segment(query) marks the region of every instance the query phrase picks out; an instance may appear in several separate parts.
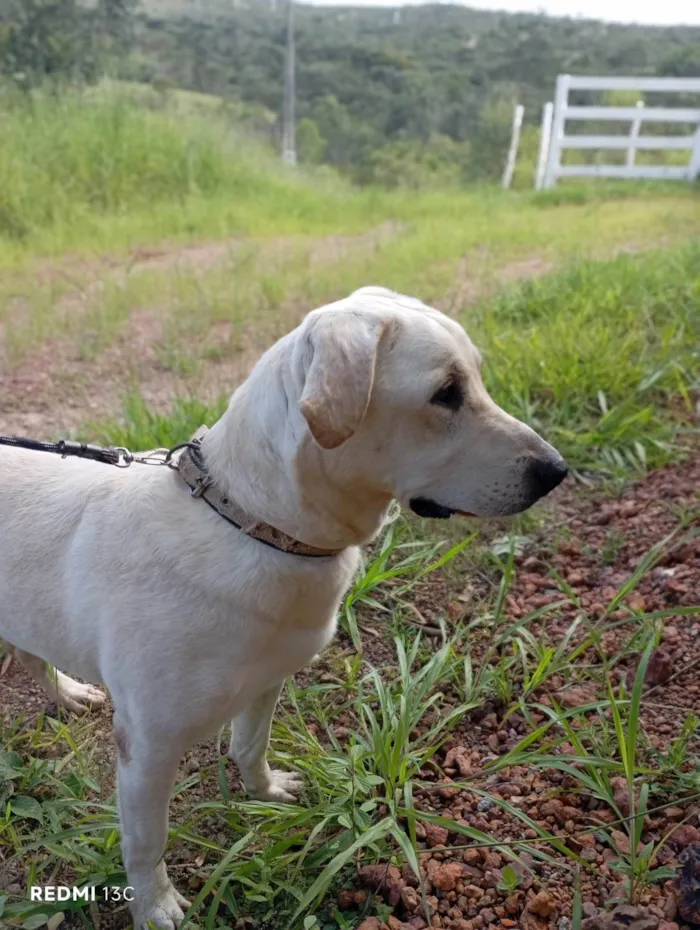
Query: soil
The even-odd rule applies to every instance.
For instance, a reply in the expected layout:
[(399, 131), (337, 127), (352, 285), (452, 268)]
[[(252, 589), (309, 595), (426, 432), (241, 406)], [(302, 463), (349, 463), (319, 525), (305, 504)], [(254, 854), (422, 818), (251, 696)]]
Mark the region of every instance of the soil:
[[(552, 572), (567, 580), (581, 607), (568, 603), (544, 617), (538, 636), (556, 647), (581, 611), (601, 626), (603, 654), (620, 659), (613, 666), (613, 676), (631, 686), (640, 658), (634, 644), (637, 615), (662, 611), (660, 640), (647, 669), (641, 729), (651, 749), (667, 754), (689, 714), (700, 715), (700, 623), (698, 615), (679, 612), (700, 602), (700, 455), (696, 449), (686, 461), (659, 469), (615, 495), (569, 489), (560, 493), (544, 524), (538, 542), (517, 558), (518, 574), (507, 600), (507, 619), (513, 621), (563, 599)], [(463, 721), (437, 755), (437, 764), (421, 772), (428, 785), (415, 793), (416, 808), (487, 834), (493, 844), (520, 839), (534, 841), (538, 834), (498, 805), (501, 799), (568, 843), (585, 861), (580, 876), (584, 930), (615, 930), (622, 926), (642, 930), (675, 930), (694, 927), (687, 915), (700, 915), (700, 902), (694, 878), (659, 881), (646, 888), (633, 907), (626, 903), (623, 876), (610, 865), (617, 857), (599, 830), (616, 816), (605, 803), (580, 790), (576, 780), (556, 770), (514, 765), (482, 779), (479, 774), (532, 730), (523, 717), (497, 704), (480, 708)], [(421, 881), (427, 897), (428, 914), (412, 886), (418, 884), (406, 869), (400, 874), (385, 864), (359, 869), (357, 887), (342, 893), (340, 903), (357, 901), (359, 915), (367, 909), (368, 893), (396, 906), (387, 924), (372, 918), (357, 921), (360, 930), (418, 930), (430, 926), (447, 930), (570, 929), (574, 880), (570, 860), (556, 854), (552, 862), (537, 861), (537, 850), (553, 850), (537, 843), (514, 864), (518, 881), (511, 889), (503, 887), (504, 853), (488, 847), (477, 849), (464, 834), (424, 822), (420, 831)], [(685, 857), (700, 861), (699, 800), (668, 795), (660, 782), (653, 806), (663, 808), (646, 817), (642, 843), (670, 838), (655, 858), (679, 876)], [(531, 696), (542, 705), (582, 706), (606, 697), (601, 683), (597, 688), (589, 667), (601, 658), (588, 649), (575, 664)], [(609, 615), (606, 608), (649, 551), (676, 532), (653, 567)], [(464, 611), (464, 598), (439, 602), (439, 585), (431, 590), (430, 611), (457, 619)], [(471, 603), (488, 595), (489, 581), (477, 576), (468, 582), (466, 600)], [(626, 815), (627, 783), (618, 777), (614, 799)], [(453, 784), (466, 779), (488, 792), (488, 798)], [(690, 735), (689, 758), (698, 751), (697, 723)], [(615, 840), (629, 846), (621, 824)], [(493, 635), (483, 633), (485, 652)], [(682, 765), (689, 774), (694, 768), (688, 760)]]
[[(57, 281), (70, 287), (55, 298), (51, 313), (68, 322), (66, 335), (40, 340), (17, 364), (8, 364), (3, 328), (0, 324), (0, 433), (40, 436), (47, 439), (75, 432), (87, 423), (120, 416), (125, 393), (138, 389), (151, 407), (161, 412), (169, 410), (174, 397), (192, 394), (203, 401), (216, 400), (239, 385), (266, 346), (284, 331), (293, 328), (313, 306), (301, 299), (285, 302), (277, 311), (273, 333), (258, 317), (234, 333), (232, 324), (214, 321), (207, 331), (183, 337), (177, 344), (167, 340), (165, 332), (172, 310), (166, 301), (154, 306), (134, 307), (108, 344), (94, 354), (86, 355), (75, 337), (89, 327), (89, 314), (103, 293), (106, 282), (124, 286), (129, 279), (145, 272), (172, 276), (184, 271), (200, 276), (233, 261), (244, 245), (240, 240), (225, 240), (197, 246), (162, 246), (157, 249), (138, 249), (126, 259), (109, 258), (91, 263), (62, 259), (59, 264), (39, 263), (35, 273), (39, 280)], [(388, 222), (357, 236), (329, 236), (311, 241), (306, 259), (310, 270), (337, 262), (353, 251), (371, 252), (391, 239), (400, 230), (396, 223)], [(291, 257), (300, 249), (299, 239), (277, 238), (260, 244), (256, 258), (268, 272)], [(180, 356), (198, 361), (189, 373), (168, 365), (167, 356)], [(29, 308), (12, 306), (13, 322)]]
[[(357, 930), (420, 930), (428, 926), (457, 930), (569, 930), (574, 886), (571, 860), (555, 853), (549, 862), (537, 859), (538, 851), (553, 849), (536, 842), (537, 834), (496, 803), (501, 799), (567, 842), (582, 858), (580, 880), (586, 930), (615, 930), (624, 926), (645, 930), (689, 930), (693, 925), (678, 915), (679, 901), (687, 916), (698, 903), (687, 883), (666, 879), (648, 886), (633, 907), (626, 903), (620, 875), (610, 864), (616, 857), (599, 830), (612, 819), (609, 806), (581, 791), (570, 777), (552, 768), (540, 771), (519, 764), (482, 778), (479, 773), (530, 731), (525, 718), (494, 701), (464, 719), (423, 774), (423, 787), (414, 792), (417, 809), (483, 831), (494, 845), (520, 838), (531, 845), (514, 864), (517, 880), (509, 890), (503, 880), (504, 852), (490, 846), (478, 848), (464, 835), (423, 821), (418, 826), (422, 884), (426, 895), (427, 915), (413, 874), (383, 864), (358, 867), (357, 881), (340, 892), (337, 905), (356, 917)], [(517, 576), (506, 601), (506, 622), (563, 599), (553, 580), (553, 571), (566, 581), (591, 621), (602, 620), (602, 652), (616, 658), (614, 674), (629, 684), (640, 655), (634, 647), (635, 615), (662, 611), (660, 643), (648, 667), (642, 729), (650, 748), (667, 753), (689, 713), (700, 715), (700, 618), (682, 610), (700, 603), (700, 537), (698, 533), (700, 454), (695, 448), (684, 461), (661, 468), (618, 492), (567, 487), (554, 496), (535, 539), (517, 559)], [(642, 842), (657, 841), (671, 833), (656, 862), (680, 875), (684, 857), (700, 852), (698, 802), (664, 794), (663, 784), (650, 807), (666, 805), (646, 818)], [(434, 574), (415, 592), (416, 622), (430, 626), (441, 615), (454, 624), (490, 594), (491, 578), (478, 571), (458, 579)], [(589, 649), (531, 698), (543, 706), (557, 702), (571, 708), (605, 696), (589, 669), (601, 658)], [(172, 802), (173, 819), (199, 799), (220, 797), (219, 760), (222, 748), (212, 741), (194, 748), (183, 762), (177, 779), (194, 783)], [(39, 714), (44, 694), (15, 662), (0, 680), (5, 718)], [(95, 715), (91, 740), (98, 747), (92, 761), (106, 801), (113, 789), (110, 707)], [(555, 645), (568, 633), (579, 609), (567, 602), (542, 618), (539, 636)], [(651, 549), (676, 534), (638, 585), (606, 616), (606, 607)], [(168, 857), (175, 882), (184, 881), (196, 866), (187, 847), (178, 842)], [(367, 660), (381, 667), (391, 662), (392, 651), (380, 629), (377, 636), (366, 636)], [(129, 925), (125, 912), (99, 905), (100, 930), (119, 930)], [(395, 907), (387, 924), (367, 916), (379, 900)], [(323, 661), (298, 675), (299, 687), (318, 679), (328, 667)], [(227, 781), (232, 794), (242, 790), (234, 765), (226, 763)], [(18, 868), (4, 871), (2, 884), (15, 886), (24, 880)], [(479, 786), (489, 797), (459, 786), (460, 779)], [(493, 640), (492, 631), (480, 632), (484, 652)], [(627, 786), (622, 783), (618, 800), (623, 805)], [(369, 614), (362, 623), (377, 624)]]
[[(341, 892), (337, 902), (358, 930), (422, 930), (429, 926), (453, 930), (570, 930), (574, 881), (570, 859), (547, 850), (552, 860), (542, 861), (536, 832), (491, 800), (504, 801), (562, 839), (581, 857), (580, 885), (584, 908), (584, 930), (689, 930), (700, 909), (693, 885), (700, 856), (699, 804), (660, 783), (652, 805), (666, 805), (645, 818), (643, 843), (671, 835), (656, 859), (680, 877), (652, 883), (632, 906), (621, 900), (621, 876), (610, 864), (616, 858), (599, 829), (610, 821), (610, 808), (584, 792), (563, 772), (516, 765), (480, 779), (484, 768), (514, 747), (531, 728), (522, 715), (495, 701), (465, 718), (421, 775), (425, 784), (416, 791), (416, 808), (486, 833), (494, 844), (519, 839), (531, 845), (514, 865), (517, 880), (505, 889), (505, 854), (492, 846), (477, 849), (465, 835), (423, 821), (419, 833), (423, 903), (417, 878), (386, 863), (359, 865), (356, 880)], [(690, 714), (700, 715), (700, 616), (686, 610), (700, 604), (700, 451), (693, 446), (685, 460), (658, 470), (614, 493), (569, 484), (550, 499), (541, 527), (516, 560), (517, 574), (505, 602), (504, 625), (551, 606), (532, 629), (542, 643), (561, 644), (581, 614), (601, 629), (600, 652), (610, 660), (615, 686), (631, 686), (639, 660), (636, 616), (657, 612), (660, 638), (648, 666), (642, 723), (646, 752), (669, 753)], [(54, 342), (42, 346), (15, 371), (0, 370), (0, 432), (17, 431), (45, 437), (118, 412), (122, 395), (134, 373), (145, 397), (161, 410), (183, 389), (182, 379), (158, 366), (156, 351), (164, 318), (159, 307), (134, 312), (119, 339), (95, 359), (76, 367), (75, 346)], [(413, 593), (414, 623), (430, 632), (469, 617), (493, 595), (494, 579), (476, 564), (459, 573), (430, 575)], [(583, 706), (605, 697), (599, 652), (589, 648), (529, 697), (541, 706), (541, 720), (548, 705)], [(173, 822), (199, 799), (220, 798), (220, 747), (211, 741), (194, 748), (183, 761), (177, 778), (190, 786), (172, 801)], [(0, 711), (8, 723), (24, 717), (29, 727), (45, 707), (46, 696), (17, 663), (4, 664), (0, 658)], [(260, 336), (250, 333), (230, 357), (205, 364), (194, 388), (205, 398), (236, 386), (260, 351)], [(101, 789), (95, 800), (112, 800), (114, 787), (110, 705), (90, 717), (91, 771)], [(390, 667), (395, 654), (379, 615), (361, 615), (367, 662)], [(166, 250), (135, 261), (164, 270), (181, 260), (208, 269), (228, 253), (227, 249)], [(200, 863), (180, 840), (167, 857), (173, 878), (184, 890)], [(663, 549), (639, 583), (609, 610), (609, 604), (653, 547), (665, 542)], [(98, 930), (121, 930), (129, 924), (125, 911), (102, 906), (90, 916)], [(26, 876), (18, 863), (4, 863), (0, 847), (0, 891), (20, 892)], [(542, 272), (542, 265), (526, 259), (500, 271), (502, 276), (521, 277)], [(469, 647), (483, 658), (493, 642), (493, 629), (476, 629)], [(331, 238), (319, 247), (318, 262), (337, 256), (347, 244)], [(297, 676), (298, 687), (317, 681), (328, 669), (324, 661)], [(395, 908), (386, 923), (369, 915), (379, 900)], [(225, 773), (231, 793), (242, 790), (234, 765), (227, 763)], [(284, 320), (292, 324), (308, 307), (288, 307)], [(697, 753), (697, 733), (689, 732), (687, 760)], [(571, 637), (570, 649), (587, 634), (581, 622)], [(678, 765), (692, 784), (692, 763), (682, 760)], [(489, 797), (454, 783), (462, 779), (488, 793)], [(459, 301), (478, 293), (467, 280)], [(567, 585), (573, 599), (562, 604), (562, 584)], [(621, 805), (628, 786), (618, 784)], [(349, 646), (341, 637), (336, 650)]]
[[(270, 341), (295, 326), (313, 305), (301, 297), (283, 302), (275, 315), (274, 332), (258, 318), (242, 328), (217, 320), (201, 333), (185, 335), (176, 345), (165, 334), (171, 308), (166, 304), (133, 308), (107, 345), (87, 356), (75, 337), (104, 291), (105, 281), (123, 285), (130, 278), (146, 272), (174, 275), (184, 270), (201, 276), (234, 259), (244, 244), (239, 240), (227, 240), (195, 246), (164, 245), (156, 249), (137, 249), (124, 260), (108, 256), (90, 263), (76, 259), (62, 259), (60, 263), (40, 262), (33, 271), (37, 280), (55, 282), (63, 287), (54, 301), (52, 313), (69, 322), (67, 335), (41, 340), (16, 364), (9, 364), (4, 343), (4, 328), (0, 321), (0, 433), (35, 436), (50, 439), (73, 434), (90, 422), (120, 417), (125, 393), (138, 389), (151, 408), (163, 413), (171, 407), (174, 396), (193, 395), (204, 401), (215, 401), (239, 385)], [(504, 283), (532, 277), (552, 270), (553, 264), (536, 255), (498, 266), (495, 259), (478, 254), (465, 256), (453, 289), (439, 305), (448, 313), (475, 301)], [(325, 267), (358, 250), (368, 252), (381, 247), (400, 231), (398, 224), (389, 222), (357, 236), (329, 236), (312, 241), (308, 257), (309, 269)], [(298, 240), (279, 238), (260, 245), (266, 266), (278, 264), (300, 247)], [(189, 372), (170, 366), (167, 358), (178, 355), (197, 360)], [(13, 320), (29, 309), (16, 301), (12, 308)]]

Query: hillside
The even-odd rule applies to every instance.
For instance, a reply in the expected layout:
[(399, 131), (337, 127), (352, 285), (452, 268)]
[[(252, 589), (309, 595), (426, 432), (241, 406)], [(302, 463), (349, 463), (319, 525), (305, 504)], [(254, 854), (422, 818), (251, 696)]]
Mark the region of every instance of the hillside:
[[(297, 7), (298, 114), (301, 121), (299, 145), (303, 161), (328, 161), (363, 181), (386, 180), (395, 168), (403, 174), (417, 161), (429, 171), (448, 167), (453, 175), (470, 180), (498, 176), (513, 106), (515, 100), (526, 106), (526, 123), (537, 124), (543, 103), (552, 96), (555, 77), (560, 72), (600, 74), (700, 74), (700, 29), (687, 27), (645, 27), (477, 10), (454, 6), (425, 6), (401, 9)], [(137, 24), (135, 51), (123, 67), (124, 75), (136, 80), (206, 92), (261, 105), (278, 114), (281, 110), (284, 39), (284, 4), (249, 5), (225, 0), (146, 0)]]

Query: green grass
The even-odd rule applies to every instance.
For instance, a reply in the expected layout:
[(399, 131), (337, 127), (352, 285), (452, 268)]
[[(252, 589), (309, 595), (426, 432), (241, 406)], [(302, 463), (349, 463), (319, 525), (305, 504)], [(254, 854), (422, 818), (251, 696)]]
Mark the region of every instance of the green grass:
[[(328, 170), (288, 171), (271, 151), (232, 130), (229, 123), (212, 112), (140, 107), (133, 95), (116, 87), (96, 94), (0, 101), (0, 262), (7, 264), (38, 254), (117, 252), (159, 240), (190, 241), (236, 235), (268, 236), (357, 232), (390, 218), (420, 227), (419, 251), (451, 250), (484, 244), (495, 231), (496, 242), (560, 246), (563, 233), (570, 252), (576, 238), (584, 252), (592, 241), (589, 221), (601, 199), (590, 184), (548, 193), (504, 193), (497, 190), (412, 192), (353, 189)], [(697, 206), (687, 188), (631, 184), (608, 187), (610, 200), (635, 198), (624, 213), (604, 204), (596, 221), (601, 237), (597, 244), (604, 248), (610, 235), (649, 239), (671, 226), (679, 235), (688, 221), (697, 225)], [(532, 228), (533, 205), (565, 208), (545, 217)], [(566, 207), (578, 208), (584, 227), (577, 235)], [(552, 222), (561, 235), (552, 237)]]
[[(366, 862), (407, 863), (417, 871), (417, 836), (427, 823), (445, 827), (459, 838), (446, 852), (472, 847), (494, 850), (521, 870), (502, 869), (503, 894), (529, 869), (523, 853), (571, 872), (572, 886), (578, 869), (593, 870), (577, 853), (576, 833), (558, 835), (489, 788), (492, 778), (514, 766), (561, 772), (583, 793), (611, 810), (610, 822), (594, 827), (619, 854), (609, 867), (625, 881), (627, 900), (637, 901), (649, 885), (664, 881), (670, 872), (652, 861), (666, 840), (641, 845), (644, 818), (683, 798), (693, 800), (700, 790), (688, 745), (692, 720), (665, 755), (654, 750), (644, 734), (642, 684), (651, 653), (658, 641), (660, 614), (626, 614), (633, 633), (626, 654), (643, 655), (629, 693), (614, 674), (625, 652), (611, 657), (602, 651), (591, 661), (605, 633), (620, 626), (616, 614), (625, 595), (667, 554), (688, 540), (683, 527), (644, 557), (632, 581), (613, 595), (603, 618), (593, 624), (583, 616), (556, 647), (542, 641), (541, 620), (556, 604), (511, 622), (504, 605), (514, 579), (513, 544), (500, 565), (497, 597), (474, 617), (435, 646), (405, 629), (394, 638), (395, 660), (381, 669), (365, 668), (342, 652), (331, 657), (332, 672), (300, 689), (289, 682), (273, 733), (275, 760), (304, 774), (306, 787), (301, 807), (246, 801), (230, 792), (221, 760), (219, 776), (220, 795), (182, 804), (199, 776), (190, 777), (176, 788), (179, 812), (171, 825), (171, 843), (187, 861), (198, 861), (192, 915), (203, 929), (250, 914), (262, 926), (272, 918), (276, 927), (348, 930), (356, 916), (334, 905), (341, 887), (354, 881), (356, 867)], [(4, 781), (0, 841), (10, 865), (19, 856), (30, 881), (47, 883), (60, 874), (79, 885), (123, 883), (114, 807), (99, 797), (90, 722), (72, 720), (66, 726), (42, 715), (32, 727), (16, 726), (3, 734), (6, 749), (0, 757)], [(463, 820), (452, 820), (415, 803), (416, 792), (435, 791), (433, 758), (466, 713), (501, 698), (505, 725), (513, 712), (531, 724), (527, 734), (509, 752), (452, 785), (499, 806), (503, 815), (530, 832), (533, 839), (497, 840)], [(540, 702), (538, 695), (588, 681), (598, 692), (589, 703), (570, 709)], [(28, 919), (24, 926), (37, 927), (62, 905), (31, 905), (16, 895), (4, 901), (6, 919)], [(622, 778), (628, 787), (629, 812), (620, 809), (614, 780)], [(386, 916), (392, 909), (370, 899), (365, 912)], [(370, 566), (353, 588), (359, 599), (374, 568)], [(619, 848), (621, 831), (629, 835), (632, 846)], [(423, 563), (433, 559), (433, 548), (423, 547)], [(380, 599), (391, 604), (391, 591), (375, 592)], [(382, 568), (385, 549), (376, 552), (378, 570)], [(501, 683), (506, 679), (511, 685), (506, 696)]]
[[(288, 172), (268, 152), (227, 136), (221, 123), (204, 115), (145, 110), (108, 92), (93, 99), (43, 99), (5, 109), (0, 147), (0, 315), (8, 359), (13, 365), (54, 338), (72, 340), (74, 369), (81, 371), (119, 341), (135, 311), (162, 312), (163, 333), (156, 346), (159, 365), (181, 374), (183, 391), (167, 410), (148, 407), (124, 360), (126, 397), (121, 414), (82, 427), (83, 438), (138, 449), (175, 445), (223, 413), (226, 396), (210, 405), (186, 393), (187, 378), (250, 343), (261, 348), (296, 323), (307, 310), (368, 283), (381, 283), (435, 302), (459, 318), (485, 353), (485, 379), (495, 399), (556, 442), (581, 474), (621, 479), (682, 455), (700, 385), (700, 260), (698, 196), (688, 187), (566, 187), (554, 192), (505, 194), (492, 189), (419, 192), (356, 191), (329, 176)], [(644, 734), (643, 674), (670, 610), (638, 614), (624, 606), (627, 595), (688, 537), (697, 510), (689, 503), (676, 532), (652, 549), (592, 620), (558, 572), (548, 573), (560, 600), (513, 620), (508, 607), (516, 573), (516, 555), (539, 533), (565, 538), (567, 527), (552, 531), (541, 513), (525, 515), (504, 537), (487, 532), (464, 539), (452, 523), (438, 539), (427, 523), (396, 521), (368, 553), (341, 609), (347, 646), (329, 651), (323, 676), (312, 671), (303, 689), (289, 681), (272, 737), (276, 760), (305, 774), (302, 807), (250, 802), (230, 791), (223, 759), (180, 783), (169, 841), (179, 887), (189, 876), (197, 927), (232, 926), (242, 917), (292, 930), (352, 930), (369, 913), (386, 919), (392, 907), (371, 893), (361, 913), (338, 907), (338, 893), (366, 862), (417, 865), (418, 837), (428, 822), (451, 829), (461, 846), (495, 847), (504, 859), (499, 890), (517, 890), (531, 855), (571, 874), (574, 927), (581, 923), (581, 876), (592, 870), (569, 835), (555, 835), (490, 789), (491, 778), (513, 765), (566, 775), (574, 789), (608, 808), (614, 820), (598, 827), (618, 856), (610, 865), (631, 901), (665, 879), (653, 859), (668, 837), (640, 845), (645, 818), (665, 805), (691, 802), (700, 793), (693, 739), (697, 721), (689, 714), (678, 737), (660, 751)], [(124, 881), (114, 803), (91, 720), (61, 722), (42, 715), (31, 724), (16, 719), (3, 728), (0, 761), (0, 856), (27, 881), (109, 885)], [(498, 707), (506, 723), (516, 713), (528, 726), (514, 747), (461, 785), (475, 798), (488, 798), (532, 838), (498, 839), (430, 808), (438, 752), (470, 710)], [(440, 618), (417, 635), (415, 593), (439, 576), (454, 586), (478, 570), (492, 591), (449, 631)], [(232, 238), (235, 245), (214, 267), (129, 270), (128, 249)], [(0, 896), (0, 919), (41, 927), (59, 907), (29, 905), (23, 894)], [(566, 708), (540, 697), (583, 683), (596, 687), (588, 706)], [(549, 638), (545, 621), (567, 606), (577, 618), (559, 640)], [(602, 564), (616, 566), (626, 538), (611, 529), (599, 554)], [(625, 623), (631, 637), (614, 657), (601, 650), (601, 639)], [(377, 667), (365, 663), (369, 636), (391, 643)], [(635, 656), (643, 657), (630, 687), (618, 682), (619, 666)], [(629, 813), (620, 808), (613, 779), (627, 783)], [(231, 329), (230, 342), (210, 338), (221, 323)], [(76, 926), (92, 926), (90, 912), (77, 907)], [(673, 606), (673, 616), (696, 615), (700, 608)], [(529, 262), (534, 279), (516, 279)], [(204, 796), (192, 789), (208, 778)], [(429, 799), (419, 812), (418, 792)], [(627, 853), (617, 831), (630, 839)]]
[(299, 226), (330, 228), (332, 221), (352, 213), (357, 223), (358, 209), (365, 204), (332, 176), (319, 175), (312, 180), (286, 170), (268, 150), (244, 137), (235, 136), (225, 122), (193, 114), (143, 109), (126, 96), (106, 95), (96, 100), (75, 95), (63, 97), (38, 97), (3, 107), (0, 143), (0, 241), (10, 259), (24, 253), (103, 248), (117, 249), (166, 237), (220, 236), (269, 230), (273, 221), (275, 234), (298, 230)]
[[(674, 249), (637, 256), (624, 255), (607, 262), (582, 261), (564, 270), (514, 286), (462, 313), (460, 318), (485, 355), (485, 379), (492, 396), (507, 410), (527, 422), (558, 446), (576, 469), (622, 474), (643, 470), (681, 454), (681, 436), (693, 430), (694, 398), (700, 385), (700, 250), (695, 243)], [(179, 441), (189, 433), (193, 421), (180, 403), (170, 417), (150, 414), (133, 397), (121, 424), (92, 427), (85, 433), (116, 444), (144, 448), (163, 444), (164, 433)], [(344, 268), (334, 267), (303, 283), (302, 307), (314, 306), (307, 289), (326, 288), (325, 274), (338, 276)], [(382, 263), (387, 251), (401, 250), (400, 241), (371, 256), (370, 263)], [(198, 406), (199, 415), (209, 422), (218, 415), (220, 405), (211, 410)], [(275, 303), (257, 324), (275, 318)]]
[(674, 250), (638, 256), (621, 256), (609, 262), (583, 262), (562, 273), (535, 279), (468, 315), (474, 318), (474, 334), (486, 351), (486, 381), (493, 394), (504, 407), (546, 433), (579, 468), (643, 469), (674, 455), (676, 435), (693, 421), (693, 396), (700, 386), (700, 249), (694, 244)]

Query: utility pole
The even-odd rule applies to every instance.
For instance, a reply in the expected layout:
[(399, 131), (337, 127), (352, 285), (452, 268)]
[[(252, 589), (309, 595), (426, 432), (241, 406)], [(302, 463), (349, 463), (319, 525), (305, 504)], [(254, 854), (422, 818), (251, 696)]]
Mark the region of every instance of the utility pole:
[(294, 20), (294, 0), (287, 0), (287, 34), (285, 68), (283, 129), (282, 156), (285, 163), (296, 166), (297, 160), (295, 130), (295, 105), (296, 101), (295, 72), (295, 43)]

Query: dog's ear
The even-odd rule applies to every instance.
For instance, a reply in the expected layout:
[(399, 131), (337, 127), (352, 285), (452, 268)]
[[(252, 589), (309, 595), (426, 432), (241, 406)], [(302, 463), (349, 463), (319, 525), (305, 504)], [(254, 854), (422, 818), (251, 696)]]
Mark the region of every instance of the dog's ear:
[(306, 371), (306, 377), (299, 407), (317, 444), (324, 449), (334, 449), (341, 445), (355, 433), (363, 420), (369, 404), (373, 384), (378, 345), (388, 323), (377, 316), (344, 312), (334, 313), (320, 313), (313, 323), (309, 336), (312, 355)]

